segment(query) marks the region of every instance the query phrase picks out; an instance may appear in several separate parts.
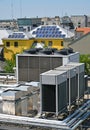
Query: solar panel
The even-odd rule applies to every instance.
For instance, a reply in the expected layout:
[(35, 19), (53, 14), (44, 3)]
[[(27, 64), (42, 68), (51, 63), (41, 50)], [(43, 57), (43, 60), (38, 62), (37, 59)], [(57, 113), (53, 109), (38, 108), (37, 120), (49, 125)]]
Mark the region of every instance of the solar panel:
[(39, 28), (36, 30), (40, 30), (42, 28)]
[(60, 27), (54, 26), (44, 26), (40, 28), (38, 28), (35, 32), (34, 30), (32, 34), (36, 34), (36, 37), (63, 37), (64, 39), (65, 35), (66, 34), (61, 35), (62, 31), (58, 28)]
[(35, 30), (34, 32), (33, 30), (32, 34), (36, 34)]
[(59, 28), (57, 28), (54, 30), (59, 30)]
[(61, 31), (57, 31), (57, 34), (61, 34)]
[(26, 36), (22, 34), (24, 33), (13, 33), (13, 34), (8, 36), (8, 38), (24, 38)]
[(21, 38), (24, 38), (25, 36), (26, 35), (22, 35)]
[(52, 35), (50, 34), (47, 36), (52, 37)]
[(35, 36), (38, 37), (38, 35)]
[(8, 38), (11, 38), (12, 36), (13, 35), (9, 35)]
[(62, 34), (62, 38), (66, 37), (65, 36), (65, 34)]

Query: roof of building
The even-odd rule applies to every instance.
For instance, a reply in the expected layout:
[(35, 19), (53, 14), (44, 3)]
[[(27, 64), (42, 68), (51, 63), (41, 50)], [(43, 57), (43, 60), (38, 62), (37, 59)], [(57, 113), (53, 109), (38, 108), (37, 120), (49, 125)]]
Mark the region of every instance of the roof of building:
[(74, 33), (70, 32), (70, 31), (63, 28), (57, 25), (42, 25), (36, 28), (30, 32), (34, 38), (61, 38), (59, 39), (63, 38), (62, 39), (66, 38), (70, 38), (74, 37)]
[(6, 37), (8, 37), (11, 32), (10, 30), (2, 29), (0, 29), (0, 45), (3, 45), (2, 39)]
[(76, 39), (67, 45), (71, 45), (77, 43), (77, 41), (81, 40), (82, 39), (87, 36), (90, 36), (90, 32), (87, 33), (79, 38), (77, 39)]
[(31, 33), (19, 32), (12, 32), (12, 33), (8, 35), (9, 36), (5, 38), (8, 39), (6, 38), (10, 39), (28, 39), (32, 37), (30, 34)]
[(79, 32), (83, 32), (81, 33), (86, 34), (90, 32), (90, 27), (84, 27), (80, 28), (76, 28), (76, 30), (74, 31)]

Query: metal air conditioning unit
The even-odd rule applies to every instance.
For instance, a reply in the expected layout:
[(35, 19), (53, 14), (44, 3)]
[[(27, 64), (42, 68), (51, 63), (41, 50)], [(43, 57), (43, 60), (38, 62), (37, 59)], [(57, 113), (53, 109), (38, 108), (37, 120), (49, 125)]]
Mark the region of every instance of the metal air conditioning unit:
[(69, 106), (69, 110), (71, 110), (71, 106), (76, 100), (77, 93), (77, 89), (78, 89), (76, 85), (76, 71), (75, 67), (64, 65), (66, 66), (61, 66), (54, 69), (57, 70), (61, 72), (62, 71), (66, 71), (67, 73), (67, 103)]
[(43, 54), (39, 52), (36, 53), (38, 54), (27, 54), (29, 53), (18, 54), (16, 57), (16, 64), (17, 82), (24, 82), (37, 81), (37, 82), (41, 80), (39, 78), (41, 73), (45, 72), (60, 66), (63, 65), (67, 64), (69, 62), (78, 62), (79, 60), (79, 53), (77, 52), (67, 55), (62, 55), (57, 53), (49, 54), (50, 55), (46, 54)]
[(67, 90), (66, 92), (67, 88), (67, 75), (66, 71), (59, 71), (55, 70), (51, 70), (46, 72), (41, 74), (40, 77), (40, 81), (41, 87), (40, 91), (41, 99), (41, 114), (48, 112), (53, 113), (57, 114), (55, 115), (58, 116), (58, 114), (62, 112), (63, 110), (67, 108)]
[(76, 67), (76, 84), (78, 88), (77, 91), (78, 96), (77, 94), (77, 100), (78, 100), (83, 96), (84, 96), (85, 89), (85, 85), (84, 74), (84, 70), (85, 72), (84, 67), (84, 63), (80, 63), (71, 62), (67, 64), (67, 65), (71, 66)]

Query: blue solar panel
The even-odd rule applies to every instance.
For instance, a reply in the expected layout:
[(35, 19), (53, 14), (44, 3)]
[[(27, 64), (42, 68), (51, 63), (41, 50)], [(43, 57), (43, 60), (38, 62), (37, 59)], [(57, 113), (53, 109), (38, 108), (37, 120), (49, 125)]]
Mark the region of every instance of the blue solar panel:
[(59, 28), (57, 28), (54, 30), (59, 30)]
[(24, 33), (12, 33), (14, 34), (10, 37), (15, 38), (24, 38), (26, 36), (22, 34)]
[(63, 35), (61, 35), (62, 31), (60, 31), (60, 29), (56, 26), (44, 26), (40, 28), (39, 28), (31, 34), (36, 34), (36, 37), (60, 37), (64, 38), (65, 37), (64, 33)]
[(9, 35), (8, 38), (11, 38), (12, 35)]
[(33, 30), (32, 34), (36, 34), (35, 30), (34, 32)]
[(65, 38), (65, 34), (64, 35), (63, 33), (62, 38)]
[(21, 38), (24, 38), (25, 36), (26, 35), (22, 35)]
[(57, 31), (57, 34), (61, 34), (61, 31)]
[(49, 34), (48, 36), (51, 37), (53, 36)]
[(39, 28), (36, 30), (40, 30), (42, 28)]
[(35, 36), (38, 37), (38, 35)]

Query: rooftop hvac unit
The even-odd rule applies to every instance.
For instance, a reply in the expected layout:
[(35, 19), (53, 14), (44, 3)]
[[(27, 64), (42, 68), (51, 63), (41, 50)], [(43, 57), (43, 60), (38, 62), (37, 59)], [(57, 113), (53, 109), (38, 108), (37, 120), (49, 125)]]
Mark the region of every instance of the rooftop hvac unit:
[(66, 71), (62, 71), (62, 72), (55, 70), (52, 70), (48, 71), (44, 73), (43, 72), (40, 76), (41, 92), (40, 90), (41, 98), (41, 114), (46, 112), (55, 113), (57, 117), (58, 115), (58, 114), (62, 112), (63, 110), (67, 108), (67, 99), (66, 101), (67, 95), (66, 97), (67, 93), (66, 95), (67, 78), (67, 74)]
[(75, 60), (77, 62), (79, 55), (79, 53), (73, 53), (69, 55), (61, 55), (56, 53), (50, 54), (39, 53), (41, 52), (34, 54), (30, 54), (26, 53), (17, 55), (16, 62), (17, 78), (17, 82), (24, 82), (37, 81), (37, 83), (40, 79), (39, 78), (41, 73), (48, 71), (57, 67), (63, 65), (67, 64), (69, 61), (73, 62)]
[(66, 64), (70, 66), (76, 67), (76, 84), (78, 88), (77, 92), (78, 96), (77, 94), (77, 100), (81, 99), (79, 98), (83, 96), (84, 96), (85, 86), (84, 73), (84, 63), (76, 63), (73, 62)]
[(67, 73), (67, 103), (69, 106), (69, 110), (71, 108), (71, 104), (76, 101), (77, 90), (76, 81), (76, 72), (75, 67), (68, 66), (64, 65), (66, 66), (61, 66), (54, 69), (57, 70), (61, 72), (62, 71), (66, 71)]

